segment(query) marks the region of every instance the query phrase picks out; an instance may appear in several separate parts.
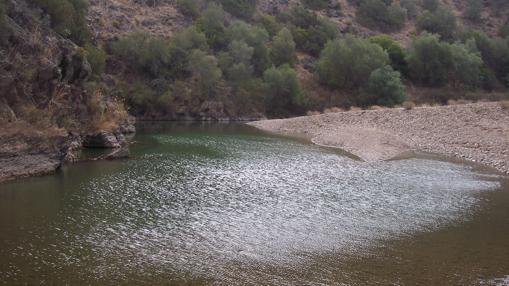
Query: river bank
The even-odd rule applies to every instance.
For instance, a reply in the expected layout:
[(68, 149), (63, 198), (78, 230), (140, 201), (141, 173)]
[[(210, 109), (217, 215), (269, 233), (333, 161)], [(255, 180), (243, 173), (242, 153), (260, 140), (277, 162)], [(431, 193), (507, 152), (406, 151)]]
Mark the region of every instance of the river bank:
[(503, 107), (500, 103), (491, 102), (432, 107), (420, 107), (408, 110), (402, 108), (340, 112), (286, 119), (266, 120), (251, 122), (250, 125), (265, 131), (286, 135), (303, 136), (310, 139), (315, 144), (332, 147), (339, 147), (368, 162), (392, 159), (411, 151), (422, 151), (461, 158), (466, 160), (483, 164), (509, 174), (509, 110)]

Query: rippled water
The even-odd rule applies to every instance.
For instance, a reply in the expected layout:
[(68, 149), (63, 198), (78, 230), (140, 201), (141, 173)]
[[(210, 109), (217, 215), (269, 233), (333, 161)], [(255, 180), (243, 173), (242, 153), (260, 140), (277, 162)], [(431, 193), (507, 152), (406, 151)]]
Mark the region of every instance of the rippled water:
[(369, 164), (353, 160), (335, 151), (284, 138), (266, 135), (241, 125), (186, 125), (170, 124), (146, 129), (138, 134), (132, 148), (133, 158), (125, 161), (85, 163), (67, 167), (55, 176), (32, 179), (0, 186), (0, 278), (6, 284), (32, 284), (41, 280), (46, 284), (107, 284), (158, 285), (179, 284), (346, 285), (389, 284), (414, 285), (448, 281), (447, 285), (481, 284), (509, 274), (509, 229), (509, 201), (507, 180), (497, 175), (479, 171), (469, 166), (427, 159), (411, 159)]

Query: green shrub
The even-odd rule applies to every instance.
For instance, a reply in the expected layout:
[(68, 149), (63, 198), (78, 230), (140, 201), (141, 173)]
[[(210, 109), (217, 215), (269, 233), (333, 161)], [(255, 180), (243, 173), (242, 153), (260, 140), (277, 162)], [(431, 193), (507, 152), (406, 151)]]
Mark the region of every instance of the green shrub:
[(221, 5), (219, 5), (214, 2), (210, 2), (207, 7), (207, 9), (203, 12), (198, 25), (204, 33), (210, 46), (216, 50), (226, 47), (227, 43), (224, 33), (225, 29), (224, 22), (225, 24), (225, 14), (223, 9)]
[(498, 33), (500, 37), (504, 38), (508, 38), (509, 36), (509, 18), (500, 28)]
[(363, 25), (372, 28), (376, 28), (385, 31), (392, 31), (400, 29), (403, 27), (406, 20), (406, 10), (402, 8), (397, 4), (393, 4), (389, 6), (381, 0), (364, 0), (358, 8), (356, 16), (359, 22)]
[(406, 9), (408, 18), (411, 19), (415, 18), (417, 15), (417, 7), (416, 0), (400, 0), (400, 4), (402, 8)]
[(418, 29), (422, 31), (426, 31), (431, 33), (440, 35), (442, 39), (447, 40), (453, 39), (457, 28), (456, 18), (452, 12), (448, 8), (440, 7), (434, 12), (425, 11), (418, 19), (417, 25)]
[(507, 39), (495, 38), (490, 38), (482, 32), (472, 31), (465, 35), (464, 36), (466, 42), (469, 38), (473, 40), (477, 49), (480, 53), (485, 64), (492, 70), (499, 81), (505, 84), (506, 78), (509, 73), (509, 44)]
[(328, 43), (323, 51), (317, 64), (317, 73), (321, 82), (332, 88), (341, 89), (357, 89), (366, 83), (372, 71), (378, 68), (383, 67), (389, 63), (389, 58), (387, 54), (381, 47), (366, 40), (348, 36), (345, 38), (332, 41)]
[(104, 72), (106, 65), (106, 54), (102, 49), (95, 47), (94, 46), (90, 44), (86, 44), (85, 47), (86, 57), (91, 66), (92, 70), (95, 75), (100, 75)]
[(267, 86), (266, 111), (268, 115), (275, 116), (288, 116), (286, 115), (302, 112), (304, 103), (303, 96), (300, 87), (299, 81), (295, 72), (289, 65), (284, 65), (277, 68), (273, 67), (265, 71), (263, 78), (265, 83)]
[(392, 107), (392, 106), (403, 103), (406, 99), (404, 91), (404, 87), (401, 81), (400, 72), (394, 71), (390, 66), (386, 66), (375, 70), (370, 74), (365, 90), (360, 97), (361, 101), (357, 103), (361, 106), (379, 105)]
[(437, 0), (422, 0), (422, 7), (427, 10), (433, 12), (438, 9), (439, 5), (439, 1)]
[(222, 75), (221, 69), (218, 66), (218, 62), (216, 58), (212, 55), (207, 55), (204, 51), (198, 50), (193, 50), (190, 55), (188, 69), (191, 74), (193, 79), (197, 84), (200, 90), (200, 94), (204, 99), (208, 99), (212, 95), (214, 94), (215, 88), (216, 83), (221, 79)]
[(6, 42), (8, 37), (9, 31), (9, 29), (6, 22), (6, 0), (0, 0), (0, 45)]
[(302, 50), (314, 56), (318, 56), (320, 52), (328, 41), (337, 38), (338, 34), (338, 31), (335, 24), (325, 18), (321, 18), (318, 20), (318, 24), (310, 26), (306, 28), (300, 28), (294, 29), (293, 33), (295, 40), (297, 46)]
[(391, 62), (391, 66), (396, 70), (400, 72), (401, 74), (406, 75), (408, 71), (408, 67), (406, 62), (404, 49), (401, 47), (399, 43), (394, 40), (388, 35), (382, 35), (374, 36), (369, 39), (370, 42), (378, 45), (382, 47), (386, 51), (389, 56)]
[(470, 20), (476, 22), (480, 21), (481, 17), (482, 8), (482, 4), (481, 0), (467, 0), (467, 6), (465, 11), (464, 14), (465, 17)]
[(197, 18), (200, 16), (201, 0), (177, 0), (177, 5), (181, 12), (185, 15), (189, 16), (193, 18)]
[(303, 0), (302, 2), (307, 8), (315, 10), (322, 10), (327, 8), (329, 3), (329, 0)]
[(239, 18), (246, 19), (251, 19), (251, 18), (253, 14), (256, 9), (256, 0), (219, 0), (219, 1), (227, 12)]
[(288, 29), (284, 28), (274, 37), (271, 50), (271, 55), (272, 61), (277, 67), (284, 64), (288, 64), (293, 65), (295, 61), (296, 57), (295, 52), (295, 46), (296, 46), (291, 33)]
[(50, 15), (52, 27), (60, 34), (71, 39), (80, 45), (86, 43), (90, 37), (90, 32), (86, 23), (86, 17), (88, 6), (88, 2), (85, 0), (35, 0), (35, 3), (41, 7), (44, 11)]
[(262, 75), (265, 70), (270, 66), (269, 50), (267, 46), (269, 41), (269, 36), (266, 30), (260, 27), (250, 25), (244, 22), (240, 21), (236, 21), (227, 28), (226, 33), (226, 37), (229, 42), (238, 41), (244, 41), (248, 45), (254, 49), (251, 64), (253, 65), (255, 74), (258, 75)]
[(471, 87), (475, 87), (481, 78), (482, 60), (477, 52), (471, 50), (467, 45), (461, 44), (451, 44), (444, 42), (440, 42), (436, 35), (424, 34), (414, 39), (407, 53), (407, 60), (412, 78), (419, 83), (431, 86), (443, 86), (449, 83)]
[(170, 65), (172, 57), (169, 43), (163, 39), (151, 36), (145, 33), (137, 32), (129, 35), (112, 44), (112, 48), (114, 53), (131, 64), (135, 67), (145, 72), (154, 77), (157, 77), (166, 72), (169, 65)]
[(258, 25), (267, 31), (270, 36), (272, 37), (278, 33), (282, 28), (283, 27), (277, 20), (275, 16), (264, 14), (258, 20)]

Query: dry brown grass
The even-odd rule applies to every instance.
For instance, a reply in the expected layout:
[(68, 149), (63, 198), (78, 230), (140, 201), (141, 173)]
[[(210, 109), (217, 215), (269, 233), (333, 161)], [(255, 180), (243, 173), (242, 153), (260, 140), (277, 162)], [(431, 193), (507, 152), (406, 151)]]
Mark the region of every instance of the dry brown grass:
[(354, 106), (353, 106), (351, 107), (350, 107), (349, 111), (355, 111), (353, 112), (358, 111), (362, 111), (362, 108)]
[(382, 110), (387, 108), (382, 106), (376, 105), (372, 105), (374, 106), (371, 106), (367, 109), (372, 110)]
[(318, 115), (322, 114), (318, 111), (307, 111), (306, 114), (308, 116), (312, 116)]

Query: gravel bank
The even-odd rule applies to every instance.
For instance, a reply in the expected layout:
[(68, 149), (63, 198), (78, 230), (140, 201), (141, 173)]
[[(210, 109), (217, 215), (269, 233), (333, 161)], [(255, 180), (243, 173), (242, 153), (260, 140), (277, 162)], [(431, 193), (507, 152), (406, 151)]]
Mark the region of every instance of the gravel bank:
[(391, 159), (409, 151), (422, 151), (456, 157), (483, 164), (494, 168), (505, 173), (509, 173), (509, 110), (504, 110), (499, 103), (475, 103), (473, 104), (433, 107), (422, 107), (411, 110), (393, 109), (342, 112), (285, 119), (256, 121), (248, 124), (263, 130), (280, 134), (302, 136), (308, 137), (316, 144), (341, 148), (368, 162)]

